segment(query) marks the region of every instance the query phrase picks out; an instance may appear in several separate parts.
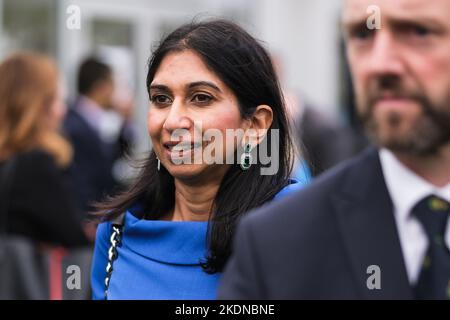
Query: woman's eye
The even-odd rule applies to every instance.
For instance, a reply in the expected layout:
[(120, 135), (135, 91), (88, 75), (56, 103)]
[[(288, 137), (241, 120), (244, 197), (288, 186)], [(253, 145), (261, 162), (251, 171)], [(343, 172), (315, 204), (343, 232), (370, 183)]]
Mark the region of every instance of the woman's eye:
[(151, 99), (152, 103), (159, 104), (169, 104), (171, 102), (170, 98), (164, 95), (154, 95), (156, 96), (152, 96)]
[(208, 103), (213, 99), (211, 96), (204, 94), (198, 94), (194, 96), (193, 99), (194, 102), (203, 104)]

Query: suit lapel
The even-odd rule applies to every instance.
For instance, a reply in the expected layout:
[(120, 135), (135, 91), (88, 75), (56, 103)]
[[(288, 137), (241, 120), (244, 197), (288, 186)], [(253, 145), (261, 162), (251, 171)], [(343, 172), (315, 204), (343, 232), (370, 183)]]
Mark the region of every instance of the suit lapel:
[(80, 132), (84, 132), (82, 136), (85, 141), (84, 146), (88, 146), (92, 154), (99, 154), (103, 156), (103, 157), (107, 157), (107, 153), (104, 146), (105, 145), (102, 141), (98, 132), (93, 128), (89, 124), (86, 120), (75, 108), (69, 111), (73, 117), (80, 127)]
[[(356, 284), (362, 298), (369, 299), (412, 299), (412, 294), (407, 275), (393, 212), (393, 206), (385, 183), (377, 150), (369, 149), (352, 166), (343, 182), (343, 188), (331, 198), (337, 218), (339, 228), (342, 234), (343, 241), (346, 248), (352, 271), (355, 276)], [(368, 271), (368, 266), (376, 266), (380, 268), (380, 279), (381, 289), (368, 289), (367, 284), (368, 279), (375, 271)]]

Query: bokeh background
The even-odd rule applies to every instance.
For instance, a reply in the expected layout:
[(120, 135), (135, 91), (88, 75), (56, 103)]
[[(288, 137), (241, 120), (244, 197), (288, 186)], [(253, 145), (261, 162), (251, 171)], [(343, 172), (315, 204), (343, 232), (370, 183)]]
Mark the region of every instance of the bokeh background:
[[(136, 147), (137, 152), (149, 150), (150, 144), (146, 130), (146, 115), (148, 107), (148, 99), (145, 86), (145, 78), (148, 59), (152, 49), (162, 37), (181, 24), (196, 19), (223, 17), (235, 21), (264, 43), (279, 63), (281, 76), (285, 87), (299, 94), (316, 108), (345, 125), (354, 126), (354, 116), (350, 85), (339, 26), (340, 0), (334, 0), (126, 0), (0, 0), (0, 59), (19, 49), (26, 49), (49, 54), (56, 59), (64, 77), (68, 100), (75, 94), (75, 82), (78, 65), (86, 56), (94, 54), (100, 56), (114, 67), (119, 90), (124, 95), (132, 95), (135, 103), (134, 116), (138, 137)], [(72, 4), (80, 7), (81, 19), (80, 29), (70, 30), (66, 24), (71, 14), (66, 11)]]

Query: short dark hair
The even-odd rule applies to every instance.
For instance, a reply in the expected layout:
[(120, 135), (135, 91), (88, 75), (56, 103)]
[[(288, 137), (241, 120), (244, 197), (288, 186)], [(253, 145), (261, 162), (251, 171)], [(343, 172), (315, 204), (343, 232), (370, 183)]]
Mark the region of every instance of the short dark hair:
[(111, 75), (111, 68), (106, 64), (102, 62), (98, 59), (93, 57), (89, 57), (82, 62), (79, 68), (78, 74), (77, 85), (78, 90), (79, 94), (89, 94), (95, 85), (99, 82), (108, 79)]
[[(279, 171), (273, 175), (261, 175), (262, 164), (257, 162), (244, 172), (237, 163), (230, 166), (222, 181), (211, 210), (208, 237), (209, 254), (203, 265), (204, 270), (210, 273), (221, 272), (231, 252), (231, 244), (237, 222), (245, 213), (273, 199), (276, 194), (290, 182), (294, 149), (289, 130), (289, 126), (284, 101), (277, 77), (269, 55), (259, 42), (237, 25), (225, 20), (214, 20), (208, 22), (192, 23), (181, 26), (165, 38), (153, 54), (151, 58), (147, 75), (147, 89), (151, 83), (163, 59), (170, 53), (191, 50), (198, 54), (206, 65), (231, 89), (237, 98), (241, 116), (247, 119), (253, 115), (258, 105), (269, 105), (273, 111), (273, 121), (270, 129), (279, 129)], [(135, 202), (139, 202), (143, 207), (136, 214), (147, 219), (157, 220), (174, 208), (175, 192), (174, 179), (162, 165), (158, 171), (156, 154), (153, 150), (135, 184), (126, 192), (99, 206), (100, 211), (107, 220), (112, 219), (131, 207)], [(269, 151), (273, 142), (268, 134), (266, 138)]]

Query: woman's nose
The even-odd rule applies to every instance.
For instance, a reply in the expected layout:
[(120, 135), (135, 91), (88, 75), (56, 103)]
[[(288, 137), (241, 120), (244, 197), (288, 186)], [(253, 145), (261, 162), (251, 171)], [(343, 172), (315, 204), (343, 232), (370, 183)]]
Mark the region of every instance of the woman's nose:
[(175, 101), (171, 106), (163, 125), (163, 128), (171, 132), (178, 129), (185, 129), (189, 130), (191, 128), (192, 122), (189, 116), (188, 111), (185, 105), (180, 101)]

